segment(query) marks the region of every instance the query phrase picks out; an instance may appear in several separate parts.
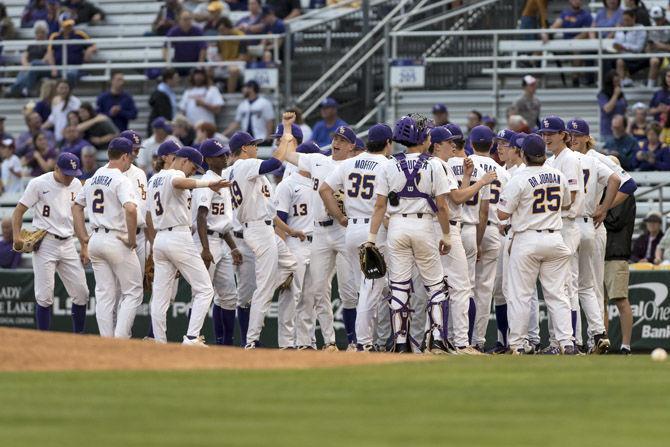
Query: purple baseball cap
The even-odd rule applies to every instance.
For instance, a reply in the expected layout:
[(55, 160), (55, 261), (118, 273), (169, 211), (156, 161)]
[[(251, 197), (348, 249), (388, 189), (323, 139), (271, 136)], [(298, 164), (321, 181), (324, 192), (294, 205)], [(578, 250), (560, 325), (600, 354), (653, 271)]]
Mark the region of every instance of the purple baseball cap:
[(376, 124), (371, 127), (368, 132), (368, 142), (385, 142), (392, 139), (393, 135), (393, 132), (389, 125), (379, 123), (381, 124)]
[(516, 134), (512, 143), (513, 146), (518, 149), (522, 149), (523, 142), (528, 135), (529, 134), (522, 132), (520, 132)]
[(480, 125), (473, 128), (470, 135), (470, 143), (492, 143), (495, 136), (492, 130), (488, 126)]
[(128, 139), (133, 145), (136, 148), (140, 146), (142, 142), (142, 140), (139, 134), (133, 130), (128, 130), (124, 131), (119, 134), (119, 137), (122, 137)]
[(451, 123), (449, 123), (444, 126), (454, 137), (457, 137), (454, 139), (464, 139), (464, 135), (462, 131), (458, 125)]
[(343, 138), (352, 144), (355, 144), (357, 138), (355, 133), (350, 127), (346, 126), (342, 126), (338, 127), (333, 135), (333, 140), (335, 136), (339, 136)]
[(543, 139), (539, 136), (535, 134), (531, 134), (524, 138), (521, 149), (526, 155), (537, 157), (543, 156), (546, 154), (545, 149), (545, 144)]
[(264, 140), (262, 139), (256, 139), (248, 133), (242, 131), (238, 131), (233, 135), (229, 141), (229, 146), (232, 151), (236, 151), (240, 150), (243, 146), (252, 145), (256, 145)]
[(184, 146), (175, 153), (175, 157), (181, 158), (185, 158), (192, 162), (195, 165), (196, 169), (200, 174), (205, 172), (202, 166), (203, 162), (203, 158), (202, 154), (192, 147)]
[(355, 149), (364, 151), (366, 148), (365, 143), (360, 138), (356, 138), (355, 147)]
[(151, 123), (151, 127), (155, 129), (161, 129), (165, 131), (166, 133), (171, 134), (172, 132), (172, 128), (168, 121), (163, 117), (156, 117)]
[(514, 144), (515, 139), (517, 135), (516, 132), (513, 131), (509, 129), (504, 129), (499, 131), (495, 138), (499, 140), (502, 140), (507, 142), (510, 144)]
[(337, 108), (339, 105), (337, 101), (334, 98), (330, 97), (326, 97), (319, 105), (320, 108), (332, 107)]
[[(291, 132), (293, 136), (297, 141), (300, 145), (303, 141), (303, 134), (301, 128), (295, 124), (291, 124)], [(270, 136), (273, 138), (281, 138), (284, 132), (284, 128), (283, 124), (279, 124), (276, 128), (275, 132)]]
[(296, 149), (296, 152), (305, 154), (310, 153), (320, 153), (320, 147), (315, 142), (311, 141), (300, 144)]
[(447, 113), (448, 111), (448, 109), (446, 105), (441, 103), (437, 103), (439, 104), (435, 104), (432, 108), (432, 112), (433, 114), (442, 113)]
[(557, 132), (566, 131), (565, 124), (561, 118), (557, 116), (547, 116), (541, 121), (539, 130), (537, 131), (538, 133)]
[(498, 121), (494, 118), (488, 115), (486, 115), (482, 117), (482, 122), (486, 124), (491, 124), (495, 125), (497, 122)]
[(160, 145), (157, 150), (157, 154), (160, 156), (164, 156), (172, 154), (175, 154), (180, 148), (180, 146), (175, 142), (171, 140), (167, 140)]
[(69, 152), (65, 152), (60, 154), (57, 159), (57, 165), (65, 176), (77, 177), (82, 175), (82, 171), (80, 170), (81, 164), (79, 158), (75, 155)]
[(454, 136), (445, 126), (441, 126), (432, 129), (430, 133), (431, 144), (437, 144), (446, 141), (454, 140), (460, 137)]
[(117, 137), (112, 139), (108, 145), (108, 150), (114, 150), (130, 154), (133, 150), (133, 143), (128, 139), (124, 137)]
[(225, 154), (230, 154), (230, 149), (225, 146), (219, 141), (213, 138), (203, 141), (200, 145), (199, 150), (203, 157), (208, 157), (212, 158), (221, 156)]
[(570, 120), (567, 124), (567, 132), (578, 135), (590, 135), (590, 131), (588, 123), (584, 120), (579, 118), (574, 118), (576, 119)]

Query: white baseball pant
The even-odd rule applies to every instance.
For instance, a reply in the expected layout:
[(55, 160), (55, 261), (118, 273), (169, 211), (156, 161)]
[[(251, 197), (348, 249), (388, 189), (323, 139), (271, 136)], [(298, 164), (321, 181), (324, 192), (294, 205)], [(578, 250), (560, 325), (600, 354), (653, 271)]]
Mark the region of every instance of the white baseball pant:
[[(237, 289), (235, 285), (234, 268), (231, 251), (224, 239), (216, 233), (208, 236), (208, 245), (214, 261), (209, 265), (208, 272), (211, 279), (215, 294), (213, 300), (214, 304), (226, 310), (235, 310), (237, 303)], [(194, 242), (198, 251), (201, 252), (202, 248), (199, 237), (196, 232), (194, 236)]]
[(600, 225), (596, 230), (596, 234), (594, 248), (594, 265), (593, 263), (595, 290), (601, 313), (604, 317), (605, 311), (604, 275), (604, 263), (607, 234), (606, 229), (604, 225)]
[[(594, 267), (595, 261), (596, 230), (592, 218), (578, 218), (577, 224), (579, 228), (581, 237), (580, 244), (578, 250), (578, 294), (580, 306), (584, 313), (588, 324), (587, 331), (589, 338), (601, 334), (605, 333), (605, 329), (603, 316), (595, 290), (595, 271)], [(581, 333), (578, 333), (579, 338), (581, 339)]]
[[(290, 288), (280, 293), (278, 297), (278, 345), (280, 348), (285, 347), (295, 347), (295, 322), (296, 318), (295, 283), (295, 275), (298, 265), (297, 258), (289, 249), (286, 242), (277, 235), (275, 235), (275, 239), (278, 251), (278, 286), (293, 273), (293, 277)], [(294, 239), (290, 237), (287, 239)]]
[(278, 318), (279, 334), (278, 342), (280, 347), (298, 346), (297, 341), (299, 325), (297, 323), (299, 316), (297, 309), (297, 305), (301, 302), (304, 289), (305, 283), (309, 274), (309, 266), (312, 236), (311, 235), (303, 241), (297, 238), (287, 238), (286, 243), (288, 250), (292, 253), (296, 260), (296, 268), (291, 289), (279, 295), (280, 306), (280, 313), (282, 308), (287, 309), (292, 305), (289, 302), (282, 307), (281, 302), (288, 299), (290, 297), (293, 301), (293, 317), (290, 321), (293, 327), (286, 326), (282, 330), (281, 323), (282, 318)]
[(143, 296), (143, 272), (140, 268), (139, 260), (134, 250), (129, 249), (124, 243), (117, 239), (117, 236), (125, 236), (125, 232), (100, 230), (92, 234), (89, 244), (89, 253), (94, 273), (96, 284), (95, 288), (96, 300), (96, 317), (100, 335), (104, 337), (131, 338), (133, 325), (137, 311), (142, 302)]
[(570, 251), (565, 244), (559, 232), (529, 230), (515, 234), (512, 242), (509, 266), (509, 295), (507, 299), (510, 331), (509, 343), (512, 350), (527, 349), (528, 325), (532, 298), (536, 285), (538, 274), (542, 284), (545, 301), (554, 326), (554, 334), (560, 346), (564, 347), (572, 344), (572, 336), (570, 304), (565, 294), (565, 285), (568, 275)]
[(157, 233), (154, 243), (153, 251), (154, 267), (154, 280), (152, 289), (151, 312), (153, 331), (156, 342), (166, 342), (166, 315), (174, 289), (174, 279), (178, 271), (190, 285), (193, 293), (193, 297), (188, 328), (186, 336), (198, 338), (214, 296), (214, 291), (210, 277), (198, 250), (192, 238), (190, 228), (186, 226), (178, 226), (168, 230), (162, 230)]
[(235, 267), (235, 272), (237, 284), (238, 307), (249, 307), (256, 286), (255, 269), (255, 256), (250, 246), (246, 243), (245, 239), (239, 237), (239, 233), (235, 232), (234, 238), (236, 245), (242, 256), (243, 260), (241, 264)]
[(472, 339), (472, 344), (483, 348), (486, 341), (486, 333), (491, 312), (491, 304), (496, 274), (497, 263), (502, 245), (500, 232), (497, 225), (489, 224), (487, 226), (482, 240), (480, 258), (476, 263), (476, 283), (474, 287), (474, 292), (476, 307), (476, 316)]
[(34, 291), (37, 304), (43, 307), (53, 306), (55, 281), (55, 272), (59, 275), (68, 294), (72, 299), (73, 303), (79, 305), (87, 305), (89, 298), (89, 292), (84, 271), (72, 237), (65, 240), (59, 240), (53, 235), (48, 233), (42, 240), (38, 250), (33, 253)]
[(477, 224), (461, 224), (461, 229), (460, 231), (462, 244), (465, 251), (468, 271), (468, 276), (470, 283), (470, 290), (469, 297), (474, 297), (474, 289), (476, 274), (477, 244), (477, 234), (476, 236)]

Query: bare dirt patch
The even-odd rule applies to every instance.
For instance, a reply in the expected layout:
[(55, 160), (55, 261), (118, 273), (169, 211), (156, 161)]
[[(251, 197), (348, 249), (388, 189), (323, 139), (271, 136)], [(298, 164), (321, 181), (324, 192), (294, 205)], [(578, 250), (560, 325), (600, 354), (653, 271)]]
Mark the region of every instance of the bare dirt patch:
[(224, 369), (300, 369), (358, 365), (394, 363), (406, 361), (426, 360), (428, 357), (412, 355), (349, 353), (344, 352), (332, 353), (309, 351), (282, 351), (271, 349), (260, 349), (253, 351), (245, 351), (241, 348), (225, 347), (196, 348), (173, 343), (161, 345), (149, 341), (104, 339), (94, 335), (82, 335), (21, 329), (0, 328), (0, 371), (13, 371), (158, 370)]

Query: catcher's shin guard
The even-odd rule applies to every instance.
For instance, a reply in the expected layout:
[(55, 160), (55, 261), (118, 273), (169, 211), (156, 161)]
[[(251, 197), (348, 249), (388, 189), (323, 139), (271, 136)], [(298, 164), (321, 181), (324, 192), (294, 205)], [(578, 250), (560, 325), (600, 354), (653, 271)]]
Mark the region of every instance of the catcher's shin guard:
[(425, 287), (430, 295), (427, 309), (427, 313), (429, 318), (430, 326), (426, 334), (426, 346), (430, 346), (433, 340), (442, 340), (446, 342), (448, 338), (449, 299), (446, 282), (440, 282), (440, 283)]
[(390, 284), (391, 293), (389, 301), (393, 343), (392, 352), (411, 352), (410, 346), (408, 342), (411, 338), (409, 334), (412, 310), (409, 306), (409, 302), (412, 282), (410, 280), (398, 282), (391, 281)]

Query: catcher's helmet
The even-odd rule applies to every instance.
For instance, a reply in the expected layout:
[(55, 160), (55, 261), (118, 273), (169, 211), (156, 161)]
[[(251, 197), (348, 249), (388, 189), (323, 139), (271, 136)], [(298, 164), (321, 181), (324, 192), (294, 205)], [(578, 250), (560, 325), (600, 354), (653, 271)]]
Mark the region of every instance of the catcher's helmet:
[(411, 114), (401, 118), (401, 119), (396, 122), (393, 132), (393, 136), (392, 140), (405, 146), (415, 146), (423, 143), (426, 139), (433, 125), (431, 120), (420, 114)]

